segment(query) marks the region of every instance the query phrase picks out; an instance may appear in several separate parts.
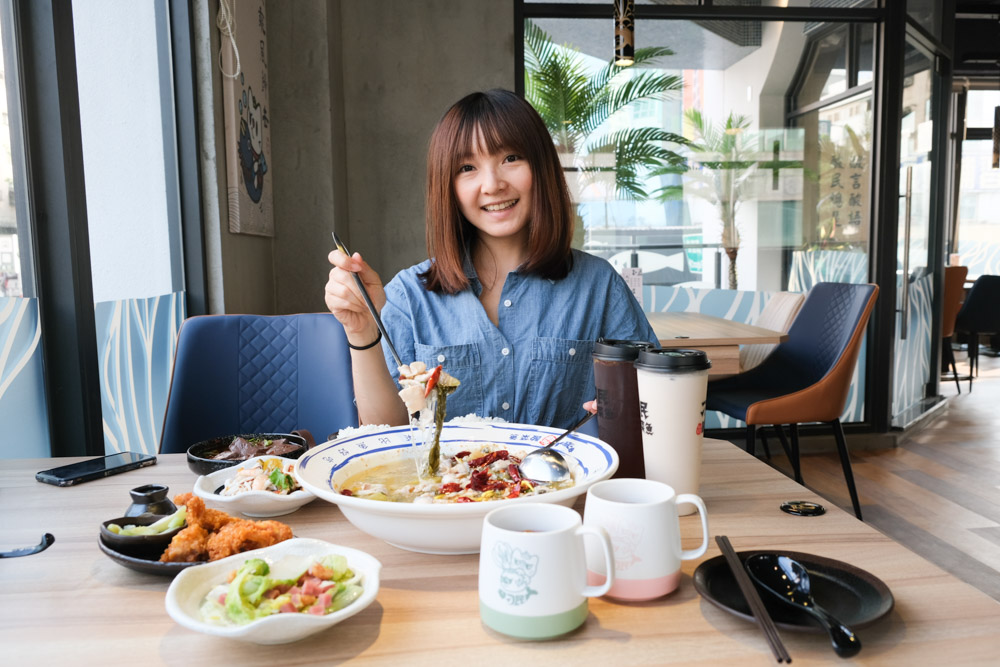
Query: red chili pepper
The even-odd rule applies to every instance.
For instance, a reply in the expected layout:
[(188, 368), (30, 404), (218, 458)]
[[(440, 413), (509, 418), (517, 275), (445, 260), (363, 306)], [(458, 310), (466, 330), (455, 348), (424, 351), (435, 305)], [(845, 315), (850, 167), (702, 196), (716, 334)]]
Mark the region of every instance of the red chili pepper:
[(470, 480), (470, 488), (474, 490), (481, 491), (486, 490), (489, 482), (489, 474), (485, 471), (476, 471), (472, 473)]
[(454, 483), (447, 483), (442, 485), (440, 489), (440, 493), (448, 493), (457, 492), (461, 490), (460, 484), (452, 482)]
[(516, 465), (512, 464), (508, 466), (507, 470), (513, 482), (519, 485), (522, 478)]
[(455, 499), (456, 504), (457, 503), (462, 503), (473, 502), (472, 499), (465, 496), (460, 496)]
[(462, 451), (457, 453), (454, 457), (456, 459), (461, 459), (465, 457), (470, 455), (471, 452), (462, 450), (464, 451)]
[(431, 373), (427, 381), (425, 392), (425, 398), (429, 396), (435, 385), (437, 384), (442, 371), (442, 366), (438, 365)]
[(480, 458), (472, 459), (467, 462), (470, 467), (477, 468), (486, 466), (491, 464), (498, 460), (506, 460), (509, 458), (509, 454), (507, 450), (500, 450), (486, 454)]
[(521, 489), (520, 481), (510, 486), (507, 498), (515, 498), (519, 497)]
[(349, 496), (353, 496), (353, 492), (349, 489), (344, 489), (339, 493), (342, 495)]

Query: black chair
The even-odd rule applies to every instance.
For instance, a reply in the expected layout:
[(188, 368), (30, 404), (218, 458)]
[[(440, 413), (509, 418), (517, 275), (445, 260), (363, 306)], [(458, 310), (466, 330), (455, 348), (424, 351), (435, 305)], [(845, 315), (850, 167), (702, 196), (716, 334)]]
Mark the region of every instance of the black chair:
[(278, 316), (240, 315), (213, 315), (188, 318), (180, 327), (159, 452), (164, 453), (184, 452), (192, 444), (215, 437), (248, 433), (282, 433), (309, 431), (320, 443), (343, 427), (359, 425), (353, 390), (351, 359), (343, 327), (331, 313)]
[[(706, 407), (747, 422), (746, 451), (754, 455), (758, 426), (775, 425), (792, 465), (796, 481), (802, 483), (799, 461), (798, 423), (827, 422), (832, 426), (844, 474), (856, 516), (861, 520), (861, 511), (840, 418), (845, 406), (864, 331), (878, 293), (877, 286), (869, 284), (818, 283), (810, 291), (788, 333), (789, 338), (758, 366), (748, 372), (709, 383)], [(791, 448), (785, 439), (781, 424), (790, 424)]]
[(971, 393), (973, 377), (978, 372), (979, 340), (980, 334), (1000, 334), (1000, 275), (981, 275), (972, 286), (956, 318), (955, 330), (967, 340), (970, 369), (969, 388)]

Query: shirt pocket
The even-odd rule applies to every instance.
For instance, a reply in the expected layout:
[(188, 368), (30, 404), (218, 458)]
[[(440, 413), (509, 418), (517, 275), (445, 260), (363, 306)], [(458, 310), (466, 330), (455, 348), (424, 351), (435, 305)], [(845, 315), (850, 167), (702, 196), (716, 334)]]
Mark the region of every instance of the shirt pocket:
[(440, 364), (445, 371), (459, 380), (460, 384), (453, 394), (448, 397), (447, 408), (447, 419), (472, 413), (483, 415), (483, 387), (479, 349), (476, 344), (449, 345), (428, 345), (415, 343), (416, 360), (424, 362), (430, 370)]
[(535, 338), (531, 345), (531, 356), (527, 395), (528, 414), (540, 425), (568, 428), (581, 413), (583, 402), (595, 398), (592, 363), (593, 341), (552, 338)]

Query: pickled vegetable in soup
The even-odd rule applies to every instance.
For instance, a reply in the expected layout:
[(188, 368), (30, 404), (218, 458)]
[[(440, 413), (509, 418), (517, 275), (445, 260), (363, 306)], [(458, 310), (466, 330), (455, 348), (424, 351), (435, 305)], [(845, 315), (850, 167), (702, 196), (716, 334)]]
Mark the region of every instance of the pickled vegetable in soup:
[(478, 502), (542, 494), (571, 487), (576, 483), (572, 479), (557, 483), (539, 483), (520, 478), (518, 466), (525, 452), (520, 450), (512, 451), (497, 445), (461, 451), (450, 457), (442, 457), (436, 476), (423, 479), (418, 478), (411, 460), (405, 456), (394, 462), (369, 469), (348, 478), (341, 487), (340, 494), (375, 500), (421, 503), (451, 503)]

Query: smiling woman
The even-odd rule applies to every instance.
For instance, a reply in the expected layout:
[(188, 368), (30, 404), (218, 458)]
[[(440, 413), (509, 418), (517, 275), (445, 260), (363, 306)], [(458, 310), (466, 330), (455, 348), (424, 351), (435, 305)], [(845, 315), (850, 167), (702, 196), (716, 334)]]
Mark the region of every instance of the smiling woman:
[(639, 305), (619, 275), (607, 261), (572, 249), (573, 209), (555, 146), (541, 118), (524, 99), (507, 90), (494, 90), (467, 95), (447, 111), (432, 134), (428, 155), (426, 236), (430, 259), (399, 273), (383, 290), (379, 276), (357, 254), (331, 253), (332, 270), (326, 289), (326, 304), (344, 325), (351, 345), (355, 391), (361, 423), (405, 424), (407, 415), (397, 395), (398, 370), (389, 352), (366, 348), (379, 334), (350, 273), (359, 273), (401, 358), (422, 362), (463, 379), (448, 403), (450, 415), (476, 414), (516, 422), (567, 428), (583, 414), (582, 404), (595, 396), (591, 355), (594, 342), (600, 338), (652, 340), (653, 333)]

